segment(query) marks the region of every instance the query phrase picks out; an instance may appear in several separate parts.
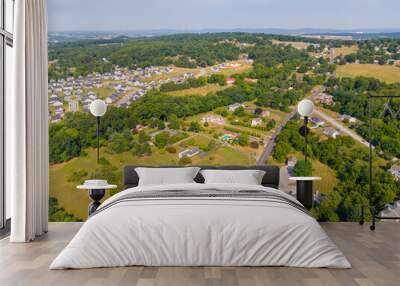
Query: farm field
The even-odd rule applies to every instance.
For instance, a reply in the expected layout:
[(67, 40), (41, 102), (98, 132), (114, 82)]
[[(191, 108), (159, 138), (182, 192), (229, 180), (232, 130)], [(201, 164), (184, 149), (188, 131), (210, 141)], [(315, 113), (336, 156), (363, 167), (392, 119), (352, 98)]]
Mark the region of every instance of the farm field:
[(203, 96), (208, 94), (209, 93), (214, 93), (220, 90), (222, 90), (230, 86), (225, 85), (227, 86), (221, 86), (217, 84), (208, 84), (208, 85), (201, 87), (197, 88), (193, 88), (181, 90), (166, 92), (165, 94), (173, 96), (178, 96), (195, 95), (199, 95)]
[(357, 45), (353, 45), (351, 46), (343, 46), (339, 48), (334, 48), (334, 56), (336, 57), (341, 56), (345, 56), (349, 54), (356, 53), (358, 51), (358, 47)]
[(206, 76), (210, 75), (214, 73), (219, 74), (223, 74), (227, 76), (230, 76), (234, 74), (246, 72), (252, 70), (252, 64), (242, 59), (243, 60), (228, 61), (223, 63), (227, 66), (225, 68), (221, 68), (218, 72), (211, 71), (211, 67), (202, 68), (204, 67), (192, 68), (184, 68), (173, 66), (170, 67), (174, 70), (167, 74), (163, 74), (157, 75), (141, 79), (145, 82), (148, 82), (156, 80), (165, 80), (169, 79), (173, 77), (177, 77), (182, 76), (187, 73), (192, 73), (196, 77), (202, 76)]
[(355, 77), (359, 76), (372, 77), (390, 83), (400, 82), (400, 68), (393, 66), (386, 65), (366, 64), (349, 64), (345, 65), (339, 65), (336, 70), (337, 76), (342, 77)]
[(304, 42), (292, 42), (286, 41), (272, 40), (272, 43), (278, 45), (290, 45), (297, 49), (303, 50), (301, 49), (305, 49), (311, 44)]

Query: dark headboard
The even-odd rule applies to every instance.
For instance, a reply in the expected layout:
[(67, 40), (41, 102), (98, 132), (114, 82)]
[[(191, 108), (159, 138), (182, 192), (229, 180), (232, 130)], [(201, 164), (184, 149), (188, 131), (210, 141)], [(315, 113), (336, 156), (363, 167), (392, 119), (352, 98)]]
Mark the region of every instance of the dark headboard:
[[(232, 170), (244, 170), (251, 169), (262, 170), (266, 172), (265, 176), (264, 176), (262, 181), (262, 185), (266, 187), (278, 188), (279, 186), (280, 172), (279, 167), (275, 166), (214, 166), (195, 166), (204, 169), (209, 169)], [(124, 189), (135, 187), (138, 185), (139, 178), (135, 170), (136, 167), (143, 167), (154, 168), (158, 167), (167, 168), (180, 168), (176, 166), (147, 166), (133, 165), (129, 165), (124, 167), (123, 181)], [(196, 176), (195, 181), (198, 183), (204, 183), (204, 179), (200, 173)]]

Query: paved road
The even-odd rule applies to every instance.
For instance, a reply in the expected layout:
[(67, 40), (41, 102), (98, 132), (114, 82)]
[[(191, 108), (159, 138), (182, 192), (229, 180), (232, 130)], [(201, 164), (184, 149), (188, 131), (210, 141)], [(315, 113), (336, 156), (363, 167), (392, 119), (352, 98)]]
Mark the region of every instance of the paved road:
[[(351, 137), (365, 146), (369, 148), (368, 142), (352, 130), (348, 128), (334, 118), (315, 107), (313, 114), (320, 117), (342, 133), (347, 135)], [(264, 165), (266, 161), (272, 153), (274, 148), (276, 144), (276, 139), (277, 137), (289, 121), (293, 118), (297, 111), (296, 109), (289, 113), (283, 122), (278, 126), (265, 146), (263, 152), (257, 160), (257, 165)], [(307, 99), (311, 99), (320, 93), (324, 91), (325, 88), (322, 86), (317, 86), (312, 89), (311, 94)]]
[[(297, 112), (297, 108), (296, 107), (293, 111), (288, 114), (284, 120), (276, 129), (267, 143), (264, 147), (264, 150), (257, 160), (257, 165), (264, 165), (266, 161), (269, 157), (271, 154), (276, 144), (276, 139), (277, 137), (289, 121), (295, 116)], [(315, 86), (311, 91), (311, 95), (305, 98), (309, 99), (314, 97), (321, 92), (325, 90), (323, 86)]]
[(267, 143), (264, 147), (263, 153), (261, 154), (257, 160), (256, 164), (259, 165), (265, 165), (265, 163), (268, 158), (271, 154), (276, 144), (276, 139), (277, 137), (289, 121), (296, 115), (297, 111), (295, 108), (293, 111), (289, 113), (281, 124), (277, 127)]
[(352, 130), (348, 128), (334, 118), (327, 114), (317, 108), (316, 107), (313, 114), (316, 115), (327, 122), (342, 133), (343, 133), (351, 137), (362, 144), (367, 147), (369, 147), (369, 145), (367, 141)]

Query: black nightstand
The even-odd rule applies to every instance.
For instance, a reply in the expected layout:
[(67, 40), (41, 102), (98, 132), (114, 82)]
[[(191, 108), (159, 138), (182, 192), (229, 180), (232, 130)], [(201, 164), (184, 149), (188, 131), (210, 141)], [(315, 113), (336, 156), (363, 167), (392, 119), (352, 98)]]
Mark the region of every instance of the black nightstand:
[(296, 181), (296, 197), (299, 202), (303, 204), (303, 206), (309, 210), (313, 207), (313, 181), (320, 180), (322, 179), (319, 177), (290, 177), (289, 180)]
[(92, 185), (79, 185), (78, 187), (77, 185), (77, 189), (84, 189), (89, 191), (89, 196), (92, 200), (88, 207), (88, 212), (89, 216), (97, 210), (97, 209), (101, 204), (100, 200), (103, 198), (107, 189), (113, 189), (118, 187), (115, 185), (96, 186)]

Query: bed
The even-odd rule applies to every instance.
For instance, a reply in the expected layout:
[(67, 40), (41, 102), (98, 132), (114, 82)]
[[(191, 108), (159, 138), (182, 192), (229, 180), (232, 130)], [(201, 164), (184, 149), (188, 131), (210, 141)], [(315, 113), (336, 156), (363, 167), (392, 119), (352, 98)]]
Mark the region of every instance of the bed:
[[(124, 180), (125, 190), (106, 200), (81, 228), (73, 239), (51, 264), (50, 269), (89, 268), (99, 267), (142, 266), (270, 266), (350, 268), (350, 263), (303, 206), (292, 197), (278, 190), (279, 182), (279, 168), (272, 166), (238, 167), (221, 167), (217, 169), (241, 170), (256, 169), (266, 171), (260, 185), (204, 183), (204, 179), (200, 173), (194, 178), (195, 183), (143, 186), (138, 186), (139, 178), (135, 170), (137, 166), (127, 166), (124, 170)], [(218, 168), (215, 167), (199, 166), (202, 170)]]

